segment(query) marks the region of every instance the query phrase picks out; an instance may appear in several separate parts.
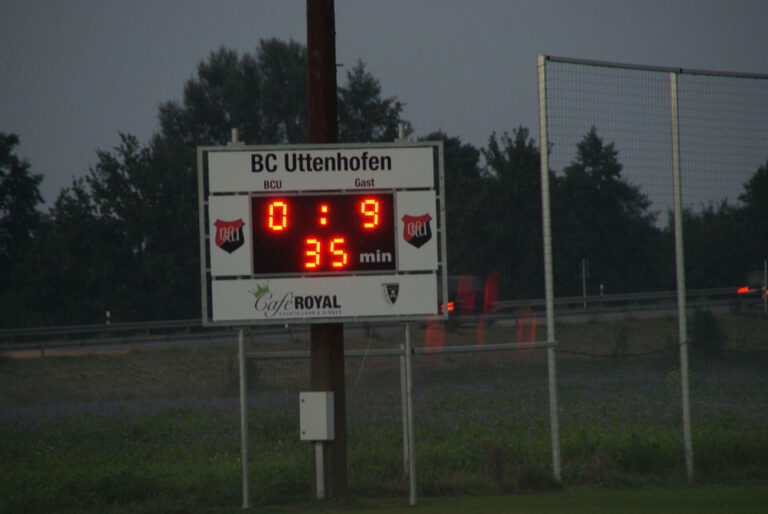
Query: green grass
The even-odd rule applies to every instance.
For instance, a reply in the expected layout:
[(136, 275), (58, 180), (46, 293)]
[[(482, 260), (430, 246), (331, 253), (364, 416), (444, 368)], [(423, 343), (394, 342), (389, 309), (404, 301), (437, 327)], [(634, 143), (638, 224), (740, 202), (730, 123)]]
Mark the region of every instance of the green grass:
[[(158, 413), (119, 417), (93, 415), (61, 418), (54, 421), (7, 421), (0, 424), (0, 512), (52, 512), (68, 509), (97, 512), (106, 511), (185, 512), (239, 505), (241, 472), (237, 416), (221, 411), (190, 409), (165, 409)], [(526, 435), (519, 425), (499, 423), (456, 431), (421, 429), (417, 436), (417, 459), (420, 494), (427, 496), (460, 495), (470, 496), (536, 492), (540, 502), (555, 497), (567, 502), (581, 502), (577, 493), (553, 494), (562, 488), (549, 477), (547, 435)], [(673, 436), (651, 431), (626, 432), (598, 427), (573, 431), (561, 442), (566, 482), (635, 489), (670, 484), (685, 485), (680, 466), (681, 449)], [(252, 424), (252, 495), (257, 506), (299, 503), (309, 496), (309, 448), (295, 437), (295, 420), (287, 418)], [(398, 432), (354, 425), (350, 432), (350, 489), (353, 497), (407, 498)], [(710, 481), (767, 480), (768, 433), (735, 436), (715, 429), (697, 434), (698, 460), (702, 468), (718, 467)], [(618, 501), (623, 493), (617, 492), (605, 501)], [(482, 501), (492, 505), (501, 500), (491, 498)], [(509, 497), (520, 503), (527, 495)]]
[(46, 512), (68, 507), (87, 508), (97, 511), (107, 506), (150, 503), (166, 499), (183, 500), (187, 505), (232, 503), (237, 497), (219, 485), (239, 478), (235, 446), (227, 434), (221, 434), (215, 413), (176, 411), (159, 415), (122, 418), (85, 417), (16, 424), (4, 423), (0, 432), (3, 441), (0, 458), (5, 464), (0, 472), (0, 503), (10, 512)]
[(513, 513), (582, 514), (614, 514), (653, 513), (702, 514), (763, 513), (768, 503), (768, 486), (764, 485), (668, 488), (648, 488), (640, 490), (609, 490), (586, 487), (571, 488), (546, 494), (527, 494), (484, 496), (443, 497), (421, 498), (415, 507), (407, 506), (407, 500), (402, 499), (338, 502), (322, 505), (308, 503), (300, 505), (255, 509), (266, 514), (288, 514), (301, 512), (311, 514), (342, 512), (361, 514), (387, 513), (394, 514), (418, 513), (423, 514), (459, 514), (470, 513), (493, 514)]
[[(417, 358), (415, 369), (416, 450), (420, 505), (413, 511), (405, 505), (408, 491), (403, 472), (399, 387), (394, 360), (369, 357), (358, 383), (358, 360), (348, 366), (348, 463), (351, 501), (307, 504), (310, 493), (310, 446), (298, 439), (297, 395), (307, 370), (295, 361), (254, 363), (250, 420), (252, 495), (256, 512), (588, 512), (731, 512), (723, 505), (737, 506), (739, 512), (768, 511), (765, 487), (753, 485), (768, 482), (768, 382), (765, 377), (766, 356), (719, 354), (716, 358), (695, 355), (692, 364), (693, 431), (697, 487), (686, 487), (676, 355), (604, 360), (565, 356), (558, 361), (562, 471), (565, 487), (552, 480), (545, 361), (537, 352), (486, 352), (474, 355), (433, 355)], [(0, 513), (49, 512), (239, 512), (241, 497), (240, 427), (233, 387), (236, 376), (231, 349), (215, 347), (93, 356), (0, 361)], [(594, 324), (592, 334), (616, 332), (612, 326)]]

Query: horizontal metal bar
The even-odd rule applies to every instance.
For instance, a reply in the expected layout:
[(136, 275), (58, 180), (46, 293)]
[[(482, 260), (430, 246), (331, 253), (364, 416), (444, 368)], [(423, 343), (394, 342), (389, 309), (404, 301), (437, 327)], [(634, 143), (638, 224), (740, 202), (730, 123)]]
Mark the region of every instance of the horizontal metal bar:
[(276, 351), (274, 352), (246, 352), (246, 358), (249, 359), (261, 360), (282, 359), (310, 358), (310, 351)]
[(710, 70), (690, 69), (675, 67), (633, 64), (564, 57), (552, 56), (545, 56), (545, 60), (560, 63), (624, 69), (630, 70), (698, 75), (714, 76), (736, 78), (759, 79), (768, 79), (768, 74), (750, 73)]
[[(310, 357), (310, 351), (276, 351), (272, 352), (247, 352), (246, 357), (250, 359), (265, 359), (306, 358)], [(370, 349), (368, 350), (356, 349), (354, 350), (346, 350), (344, 353), (346, 357), (382, 356), (398, 356), (403, 354), (402, 350), (396, 349)]]
[[(468, 353), (481, 351), (517, 350), (556, 347), (558, 343), (539, 341), (537, 342), (515, 343), (495, 343), (476, 345), (462, 345), (434, 347), (413, 347), (413, 353), (419, 355), (442, 353)], [(273, 352), (246, 352), (246, 358), (260, 360), (285, 359), (310, 358), (310, 351), (275, 351)], [(397, 356), (404, 355), (404, 350), (397, 348), (390, 349), (357, 349), (344, 351), (345, 357)]]
[(557, 343), (538, 341), (540, 342), (512, 343), (499, 343), (475, 345), (467, 345), (445, 346), (437, 348), (425, 347), (420, 347), (414, 348), (414, 353), (419, 354), (450, 353), (466, 353), (480, 351), (522, 350), (527, 349), (539, 349), (543, 348), (556, 347)]

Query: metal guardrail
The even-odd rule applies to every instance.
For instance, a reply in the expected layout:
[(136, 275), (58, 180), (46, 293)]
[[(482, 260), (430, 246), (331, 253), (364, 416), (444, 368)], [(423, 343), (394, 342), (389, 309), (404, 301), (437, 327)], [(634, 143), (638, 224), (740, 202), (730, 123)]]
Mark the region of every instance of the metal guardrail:
[[(76, 325), (56, 327), (44, 327), (25, 329), (0, 329), (0, 352), (29, 350), (40, 351), (42, 356), (46, 350), (67, 348), (101, 347), (166, 343), (182, 341), (196, 341), (235, 338), (236, 334), (233, 329), (225, 327), (204, 327), (200, 319), (86, 325)], [(265, 326), (263, 327), (247, 327), (248, 332), (258, 332), (262, 334), (271, 334), (287, 332), (285, 327)], [(292, 326), (290, 330), (294, 332), (302, 329)]]
[[(38, 350), (43, 354), (45, 350), (60, 348), (93, 347), (116, 345), (133, 345), (170, 342), (222, 339), (234, 337), (233, 329), (218, 327), (203, 327), (200, 319), (177, 320), (28, 328), (0, 329), (0, 351)], [(663, 308), (675, 309), (676, 291), (656, 292), (590, 296), (556, 297), (555, 302), (558, 317), (582, 315), (586, 312), (593, 314), (606, 314), (618, 312), (652, 310)], [(733, 301), (735, 294), (735, 288), (691, 289), (687, 295), (691, 300), (689, 307), (725, 305)], [(544, 311), (545, 299), (502, 300), (496, 303), (496, 314), (476, 316), (473, 318), (514, 319), (520, 309), (529, 308), (535, 311)], [(262, 334), (273, 334), (302, 331), (307, 328), (301, 325), (248, 327), (247, 331)]]
[[(667, 300), (675, 302), (678, 294), (675, 290), (669, 291), (633, 293), (562, 297), (555, 298), (554, 302), (556, 307), (582, 308), (585, 303), (589, 306), (600, 305), (634, 304), (643, 303), (657, 303)], [(711, 288), (690, 290), (686, 293), (688, 298), (697, 298), (706, 297), (713, 299), (734, 298), (736, 288), (725, 288)], [(516, 300), (500, 301), (496, 304), (498, 310), (504, 310), (528, 307), (532, 308), (537, 307), (545, 308), (545, 299), (530, 299), (528, 300)]]
[(154, 330), (192, 329), (201, 327), (200, 319), (120, 323), (104, 324), (72, 325), (47, 327), (0, 329), (0, 340), (16, 337), (34, 337), (52, 335), (58, 336), (91, 334), (95, 333), (108, 332), (118, 333), (123, 332), (149, 332)]

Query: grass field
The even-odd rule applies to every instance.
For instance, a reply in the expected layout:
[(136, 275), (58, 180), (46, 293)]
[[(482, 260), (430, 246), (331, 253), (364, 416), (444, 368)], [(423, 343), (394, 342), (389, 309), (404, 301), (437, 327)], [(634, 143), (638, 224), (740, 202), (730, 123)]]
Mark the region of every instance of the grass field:
[(635, 490), (608, 490), (591, 487), (577, 487), (549, 493), (484, 496), (422, 498), (415, 507), (408, 506), (404, 500), (386, 500), (337, 502), (330, 505), (307, 504), (259, 509), (254, 509), (265, 514), (318, 513), (350, 512), (356, 514), (376, 514), (385, 512), (389, 514), (464, 514), (468, 513), (489, 514), (523, 513), (530, 514), (631, 514), (636, 513), (673, 514), (735, 514), (764, 513), (768, 504), (768, 485), (752, 485), (748, 486), (724, 486), (669, 488), (647, 488)]
[[(728, 338), (725, 352), (692, 352), (692, 399), (697, 487), (687, 488), (684, 474), (676, 348), (668, 344), (676, 329), (673, 320), (620, 320), (560, 328), (561, 354), (557, 362), (564, 489), (551, 478), (545, 355), (540, 351), (424, 355), (415, 360), (416, 447), (420, 502), (417, 512), (522, 512), (614, 512), (759, 512), (767, 509), (765, 484), (768, 479), (768, 357), (759, 351), (765, 320), (727, 317), (720, 321)], [(236, 358), (233, 347), (210, 346), (84, 356), (35, 359), (0, 359), (0, 512), (235, 512), (240, 502), (240, 464)], [(403, 474), (398, 359), (371, 357), (347, 360), (349, 456), (351, 503), (308, 504), (310, 471), (309, 446), (298, 439), (297, 392), (308, 387), (307, 362), (291, 360), (250, 362), (250, 427), (253, 498), (260, 512), (329, 512), (337, 510), (399, 512), (408, 493)], [(347, 343), (361, 347), (391, 347), (398, 340), (378, 337)], [(473, 330), (449, 332), (447, 344), (471, 342), (476, 336)], [(510, 340), (511, 329), (498, 326), (485, 334), (487, 342)], [(305, 340), (282, 344), (285, 349), (306, 348)], [(739, 510), (717, 510), (730, 503)], [(276, 346), (258, 342), (258, 349)]]

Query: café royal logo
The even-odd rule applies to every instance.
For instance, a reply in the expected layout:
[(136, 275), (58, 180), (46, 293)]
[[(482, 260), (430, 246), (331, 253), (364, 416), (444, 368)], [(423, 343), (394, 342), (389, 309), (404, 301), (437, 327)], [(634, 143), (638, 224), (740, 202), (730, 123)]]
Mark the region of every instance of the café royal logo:
[(291, 291), (286, 292), (280, 296), (271, 291), (268, 283), (257, 285), (256, 289), (248, 291), (255, 297), (254, 309), (266, 318), (311, 316), (320, 315), (340, 315), (342, 307), (336, 295), (298, 295)]

